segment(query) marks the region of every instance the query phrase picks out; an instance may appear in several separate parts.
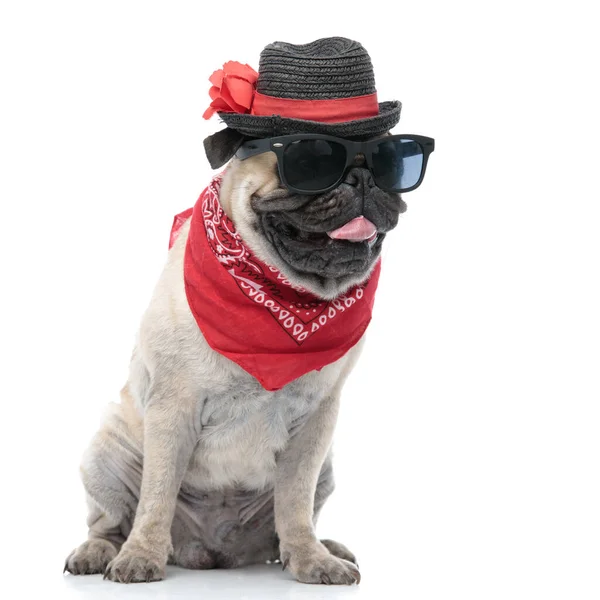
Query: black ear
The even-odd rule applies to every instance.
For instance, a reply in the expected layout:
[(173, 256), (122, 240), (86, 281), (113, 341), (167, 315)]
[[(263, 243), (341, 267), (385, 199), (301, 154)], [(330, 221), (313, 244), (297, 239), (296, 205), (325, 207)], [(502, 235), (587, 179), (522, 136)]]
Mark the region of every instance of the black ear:
[(204, 141), (204, 146), (207, 158), (210, 164), (213, 169), (218, 169), (230, 160), (235, 154), (244, 141), (245, 137), (244, 135), (228, 127), (208, 137)]

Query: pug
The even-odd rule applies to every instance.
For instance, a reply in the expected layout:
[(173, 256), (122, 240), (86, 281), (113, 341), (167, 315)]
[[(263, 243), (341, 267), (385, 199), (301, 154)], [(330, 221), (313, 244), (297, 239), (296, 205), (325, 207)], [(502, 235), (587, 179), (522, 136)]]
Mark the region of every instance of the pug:
[[(68, 556), (64, 570), (75, 575), (102, 573), (106, 579), (124, 583), (162, 580), (167, 563), (190, 569), (229, 568), (278, 560), (300, 583), (357, 584), (361, 578), (354, 554), (340, 542), (318, 539), (315, 529), (320, 510), (334, 489), (330, 451), (343, 385), (361, 353), (362, 339), (331, 364), (304, 374), (275, 391), (267, 391), (254, 376), (208, 344), (189, 307), (183, 277), (186, 245), (190, 230), (190, 218), (179, 231), (140, 326), (130, 365), (128, 381), (121, 391), (121, 402), (110, 406), (103, 423), (83, 457), (80, 470), (88, 502), (88, 539)], [(337, 186), (321, 194), (300, 194), (283, 185), (274, 152), (269, 151), (244, 158), (234, 157), (225, 170), (219, 193), (220, 204), (243, 240), (257, 257), (280, 271), (290, 284), (324, 299), (335, 299), (369, 279), (380, 257), (382, 242), (407, 207), (399, 193), (386, 191), (375, 185), (363, 155), (357, 155)]]

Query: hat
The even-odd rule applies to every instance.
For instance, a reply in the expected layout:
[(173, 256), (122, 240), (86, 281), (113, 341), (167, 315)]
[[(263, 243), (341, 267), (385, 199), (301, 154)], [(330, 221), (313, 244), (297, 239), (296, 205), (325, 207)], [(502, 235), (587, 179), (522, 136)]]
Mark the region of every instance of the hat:
[(400, 118), (401, 105), (399, 101), (378, 102), (371, 60), (365, 48), (358, 42), (343, 37), (331, 37), (300, 45), (283, 42), (275, 42), (265, 47), (260, 56), (258, 74), (250, 66), (231, 61), (225, 64), (221, 70), (215, 71), (209, 79), (213, 85), (210, 90), (211, 104), (203, 116), (208, 119), (216, 112), (227, 128), (207, 138), (204, 143), (211, 166), (218, 168), (232, 157), (246, 138), (262, 138), (301, 133), (317, 133), (355, 140), (365, 139), (384, 134), (397, 124)]

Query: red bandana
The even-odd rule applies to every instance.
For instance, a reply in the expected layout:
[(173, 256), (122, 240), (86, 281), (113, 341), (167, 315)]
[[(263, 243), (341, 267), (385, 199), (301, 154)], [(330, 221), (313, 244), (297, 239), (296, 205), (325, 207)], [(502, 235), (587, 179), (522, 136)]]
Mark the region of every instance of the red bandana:
[(200, 329), (211, 348), (232, 360), (257, 379), (266, 390), (272, 391), (313, 370), (318, 370), (340, 358), (359, 341), (370, 321), (380, 270), (379, 261), (369, 280), (331, 301), (320, 299), (301, 287), (293, 285), (279, 270), (259, 261), (246, 246), (219, 203), (219, 191), (222, 175), (218, 175), (201, 194), (194, 208), (175, 216), (169, 246), (173, 244), (183, 223), (191, 216), (191, 224), (185, 252), (184, 277), (188, 303)]

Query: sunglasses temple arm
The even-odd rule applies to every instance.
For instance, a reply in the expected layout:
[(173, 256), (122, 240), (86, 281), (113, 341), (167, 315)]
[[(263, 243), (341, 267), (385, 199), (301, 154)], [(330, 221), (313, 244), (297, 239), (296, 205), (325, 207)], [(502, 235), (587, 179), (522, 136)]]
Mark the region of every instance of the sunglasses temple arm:
[(244, 143), (239, 149), (236, 154), (237, 158), (244, 160), (248, 158), (271, 150), (271, 139), (259, 139), (257, 140), (250, 140)]

